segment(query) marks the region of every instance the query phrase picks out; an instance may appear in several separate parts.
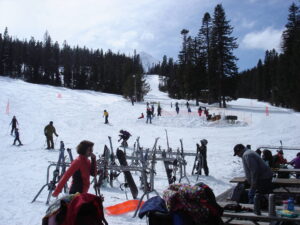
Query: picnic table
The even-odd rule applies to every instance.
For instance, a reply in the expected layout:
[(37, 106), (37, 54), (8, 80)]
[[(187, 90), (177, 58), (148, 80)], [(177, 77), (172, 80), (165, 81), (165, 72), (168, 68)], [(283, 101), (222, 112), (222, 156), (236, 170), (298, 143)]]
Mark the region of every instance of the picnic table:
[[(300, 217), (295, 218), (291, 218), (278, 216), (269, 216), (267, 212), (262, 210), (261, 215), (256, 215), (256, 214), (252, 212), (248, 212), (244, 211), (240, 212), (229, 211), (225, 210), (223, 213), (223, 220), (225, 224), (236, 224), (238, 219), (238, 224), (250, 224), (245, 222), (248, 221), (252, 223), (253, 224), (266, 224), (266, 222), (271, 223), (269, 222), (276, 221), (297, 222), (300, 222)], [(253, 204), (239, 204), (244, 208), (248, 208), (253, 209)], [(227, 204), (229, 203), (227, 202), (218, 202), (219, 205), (223, 207)], [(296, 213), (300, 213), (300, 209), (299, 207), (295, 207), (295, 211)], [(283, 210), (282, 206), (276, 206), (276, 210)]]
[[(272, 182), (277, 188), (283, 188), (280, 190), (286, 190), (282, 192), (286, 192), (290, 194), (300, 194), (300, 179), (288, 178), (274, 178), (273, 177)], [(246, 177), (236, 177), (229, 181), (232, 183), (245, 183), (246, 181)], [(275, 193), (277, 192), (275, 191), (274, 191)], [(277, 193), (279, 193), (278, 191)]]

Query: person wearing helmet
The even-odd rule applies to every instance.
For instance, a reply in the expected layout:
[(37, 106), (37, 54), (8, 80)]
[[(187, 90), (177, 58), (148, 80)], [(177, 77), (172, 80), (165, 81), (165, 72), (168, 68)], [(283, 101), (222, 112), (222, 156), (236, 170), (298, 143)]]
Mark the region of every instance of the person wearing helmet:
[(207, 147), (208, 141), (205, 139), (203, 139), (199, 142), (201, 143), (201, 147), (198, 143), (197, 146), (197, 154), (199, 155), (197, 167), (197, 172), (200, 176), (202, 173), (202, 169), (203, 169), (206, 176), (210, 175), (209, 174), (209, 169), (207, 163)]

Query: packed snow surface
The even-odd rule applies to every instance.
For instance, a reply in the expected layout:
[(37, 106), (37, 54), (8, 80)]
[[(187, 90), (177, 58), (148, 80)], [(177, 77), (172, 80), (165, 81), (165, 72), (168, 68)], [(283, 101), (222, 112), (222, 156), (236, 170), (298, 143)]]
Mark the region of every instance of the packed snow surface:
[[(105, 144), (109, 146), (108, 136), (112, 137), (114, 149), (118, 147), (118, 133), (121, 128), (127, 130), (133, 135), (129, 140), (129, 146), (133, 146), (135, 140), (139, 135), (141, 145), (145, 148), (152, 148), (156, 137), (160, 137), (157, 145), (166, 150), (167, 143), (164, 129), (168, 130), (170, 148), (175, 149), (180, 147), (180, 139), (182, 139), (185, 152), (196, 152), (196, 144), (203, 138), (208, 139), (208, 164), (211, 176), (200, 176), (199, 180), (209, 185), (217, 196), (232, 185), (228, 182), (232, 177), (243, 175), (241, 160), (233, 156), (233, 146), (238, 143), (249, 144), (255, 149), (262, 145), (280, 145), (280, 140), (287, 146), (300, 146), (300, 114), (288, 109), (274, 107), (268, 104), (254, 100), (242, 99), (228, 103), (228, 109), (220, 109), (216, 107), (208, 106), (210, 113), (225, 115), (238, 115), (238, 120), (236, 124), (230, 124), (224, 121), (207, 122), (204, 116), (199, 117), (195, 103), (190, 101), (192, 113), (188, 113), (185, 105), (186, 101), (170, 99), (167, 95), (158, 90), (159, 79), (157, 75), (149, 75), (147, 79), (151, 89), (144, 102), (133, 105), (121, 96), (90, 91), (81, 91), (52, 86), (32, 84), (0, 76), (0, 142), (1, 146), (0, 171), (1, 182), (0, 225), (39, 225), (47, 207), (45, 203), (48, 191), (44, 190), (35, 203), (30, 203), (41, 187), (45, 184), (47, 168), (50, 162), (57, 162), (59, 150), (46, 150), (45, 138), (43, 128), (52, 120), (59, 136), (55, 141), (57, 149), (60, 141), (64, 141), (66, 149), (71, 147), (74, 157), (78, 156), (75, 149), (80, 140), (89, 140), (95, 142), (94, 151), (97, 155), (101, 155)], [(108, 186), (100, 189), (105, 198), (104, 207), (109, 206), (126, 201), (125, 193), (118, 187), (123, 181), (124, 176), (120, 175), (113, 188)], [(152, 124), (146, 124), (145, 119), (137, 120), (141, 113), (145, 113), (146, 101), (156, 104), (160, 102), (163, 111), (161, 117), (155, 117)], [(145, 219), (132, 218), (133, 212), (119, 216), (105, 216), (109, 224), (146, 224)], [(161, 195), (168, 186), (165, 171), (163, 164), (160, 160), (156, 165), (155, 188)], [(18, 118), (20, 133), (20, 139), (25, 144), (21, 147), (12, 146), (14, 137), (10, 135), (10, 124), (13, 114)], [(196, 183), (196, 176), (191, 176), (191, 172), (194, 161), (194, 157), (186, 157), (188, 177), (192, 184)], [(109, 111), (109, 125), (104, 125), (103, 110)], [(286, 151), (285, 156), (289, 161), (296, 155), (296, 151)], [(175, 112), (175, 101), (181, 106), (179, 116)], [(139, 185), (138, 174), (134, 174), (135, 182)], [(89, 192), (94, 193), (92, 185)], [(139, 198), (143, 194), (140, 189)], [(51, 198), (51, 203), (56, 199)]]

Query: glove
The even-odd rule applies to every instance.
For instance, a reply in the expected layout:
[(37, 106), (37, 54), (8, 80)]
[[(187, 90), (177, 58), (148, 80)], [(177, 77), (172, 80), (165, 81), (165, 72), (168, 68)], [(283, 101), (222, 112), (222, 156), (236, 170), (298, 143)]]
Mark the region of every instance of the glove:
[(56, 134), (56, 138), (57, 137), (60, 135)]

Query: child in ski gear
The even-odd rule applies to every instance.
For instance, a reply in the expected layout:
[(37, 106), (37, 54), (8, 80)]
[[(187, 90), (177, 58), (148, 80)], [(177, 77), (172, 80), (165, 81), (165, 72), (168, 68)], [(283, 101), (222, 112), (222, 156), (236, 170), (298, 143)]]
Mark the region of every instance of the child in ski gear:
[(122, 139), (122, 141), (121, 145), (127, 147), (128, 147), (127, 141), (130, 137), (131, 135), (128, 131), (124, 130), (120, 130), (120, 132), (119, 137), (120, 137), (118, 141), (119, 143)]
[(144, 114), (142, 112), (140, 117), (137, 118), (139, 119), (143, 119), (144, 118)]
[(19, 142), (19, 146), (22, 145), (23, 145), (20, 140), (19, 137), (19, 133), (18, 128), (15, 128), (15, 138), (13, 144), (14, 145), (15, 145), (17, 140)]
[(200, 157), (198, 159), (197, 172), (200, 176), (202, 173), (202, 167), (206, 176), (210, 175), (209, 174), (209, 171), (207, 163), (207, 143), (208, 143), (206, 139), (204, 139), (200, 141), (201, 145), (200, 147), (198, 143), (197, 146), (197, 152)]
[[(72, 182), (69, 193), (73, 194), (77, 192), (82, 193), (87, 193), (89, 189), (90, 183), (90, 175), (95, 176), (96, 172), (96, 157), (93, 153), (93, 149), (94, 143), (86, 140), (80, 142), (77, 148), (77, 152), (79, 155), (71, 164), (71, 165), (60, 180), (52, 195), (52, 196), (57, 197), (71, 176), (72, 176)], [(91, 161), (87, 158), (91, 157)]]
[(109, 115), (107, 111), (105, 110), (104, 109), (104, 114), (103, 115), (105, 118), (105, 124), (106, 124), (110, 123), (108, 121), (108, 117)]
[(241, 144), (237, 144), (234, 148), (234, 156), (238, 156), (238, 157), (242, 158), (243, 165), (245, 174), (247, 181), (250, 185), (250, 189), (248, 193), (248, 199), (250, 204), (253, 204), (254, 200), (254, 196), (256, 192), (260, 194), (268, 194), (272, 192), (272, 180), (273, 174), (270, 168), (255, 151), (253, 151), (247, 148), (243, 145)]
[(47, 149), (54, 149), (53, 134), (55, 134), (57, 138), (58, 137), (58, 133), (57, 135), (56, 130), (54, 126), (53, 125), (53, 121), (49, 121), (51, 122), (44, 128), (44, 133), (46, 137), (47, 145)]
[(146, 113), (147, 117), (146, 122), (147, 124), (149, 120), (150, 124), (153, 122), (151, 122), (152, 116), (152, 112), (150, 108), (148, 106)]
[(11, 126), (12, 124), (11, 134), (11, 136), (16, 128), (17, 128), (18, 122), (15, 116), (13, 116), (13, 118), (10, 124)]

